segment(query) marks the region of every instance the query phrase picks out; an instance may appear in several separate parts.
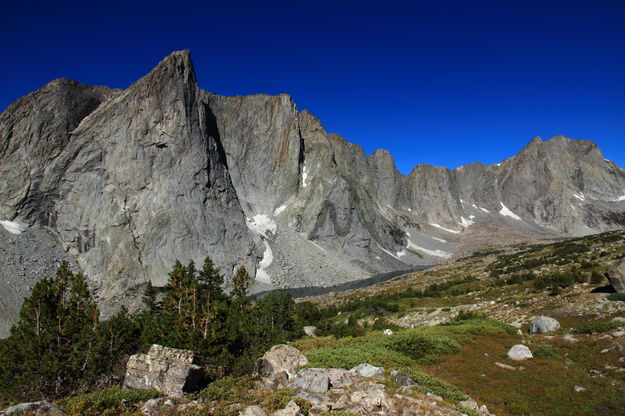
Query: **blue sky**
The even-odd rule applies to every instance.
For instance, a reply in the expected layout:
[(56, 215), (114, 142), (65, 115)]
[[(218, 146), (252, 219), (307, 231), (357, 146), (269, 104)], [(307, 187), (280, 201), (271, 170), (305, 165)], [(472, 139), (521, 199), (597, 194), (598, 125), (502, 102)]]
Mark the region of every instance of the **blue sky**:
[(220, 94), (291, 93), (298, 106), (320, 117), (326, 129), (362, 146), (368, 154), (381, 147), (391, 151), (402, 174), (421, 162), (453, 168), (474, 161), (495, 163), (516, 153), (535, 136), (548, 138), (558, 134), (593, 140), (603, 149), (605, 156), (625, 168), (625, 0), (575, 1), (528, 0), (466, 1), (350, 1), (279, 2), (265, 1), (177, 2), (153, 1), (51, 2), (5, 2), (0, 19), (2, 62), (0, 69), (0, 110), (21, 96), (58, 77), (72, 78), (84, 83), (125, 88), (148, 71), (170, 51), (190, 48), (201, 88)]

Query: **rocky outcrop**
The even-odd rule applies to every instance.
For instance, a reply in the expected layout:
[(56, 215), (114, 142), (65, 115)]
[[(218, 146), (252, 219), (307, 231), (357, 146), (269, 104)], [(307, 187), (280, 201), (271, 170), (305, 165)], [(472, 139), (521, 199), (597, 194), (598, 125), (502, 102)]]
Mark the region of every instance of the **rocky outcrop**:
[(614, 266), (608, 270), (607, 275), (608, 279), (610, 283), (616, 291), (616, 292), (623, 293), (625, 292), (625, 257), (618, 262)]
[(43, 227), (55, 237), (59, 248), (75, 258), (97, 295), (104, 318), (123, 303), (131, 307), (147, 281), (162, 286), (175, 260), (200, 262), (209, 254), (229, 280), (237, 266), (244, 265), (256, 281), (254, 291), (282, 287), (333, 286), (379, 273), (403, 270), (448, 259), (465, 246), (476, 247), (472, 230), (486, 230), (496, 243), (508, 243), (510, 238), (546, 238), (584, 234), (625, 227), (625, 172), (602, 155), (595, 143), (558, 136), (546, 141), (536, 137), (518, 155), (491, 166), (475, 163), (454, 169), (424, 165), (416, 166), (408, 176), (400, 175), (389, 153), (380, 149), (369, 156), (360, 147), (325, 131), (320, 121), (307, 111), (299, 111), (288, 94), (222, 97), (199, 89), (188, 50), (169, 55), (144, 77), (123, 91), (88, 86), (64, 79), (54, 81), (8, 106), (0, 118), (0, 222), (35, 228)]
[(123, 387), (133, 389), (153, 389), (161, 392), (170, 397), (182, 397), (184, 393), (196, 391), (200, 386), (203, 376), (202, 368), (192, 363), (194, 355), (192, 351), (169, 348), (154, 344), (146, 354), (133, 355), (129, 358)]

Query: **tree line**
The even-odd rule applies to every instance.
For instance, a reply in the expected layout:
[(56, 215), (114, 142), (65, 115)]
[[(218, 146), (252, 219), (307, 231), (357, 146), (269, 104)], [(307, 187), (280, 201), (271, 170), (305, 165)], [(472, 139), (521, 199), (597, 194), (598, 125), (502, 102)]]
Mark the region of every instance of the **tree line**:
[(99, 322), (99, 311), (83, 275), (72, 271), (67, 263), (63, 263), (53, 278), (44, 278), (36, 284), (22, 305), (18, 323), (13, 326), (9, 337), (0, 343), (0, 402), (60, 398), (119, 382), (124, 373), (126, 360), (129, 355), (147, 350), (154, 343), (170, 347), (194, 350), (201, 365), (206, 369), (208, 379), (249, 373), (258, 357), (271, 346), (302, 336), (303, 322), (296, 317), (294, 300), (286, 291), (274, 292), (255, 303), (248, 299), (248, 290), (251, 279), (244, 268), (239, 268), (233, 279), (231, 293), (224, 292), (224, 277), (210, 259), (206, 259), (199, 270), (193, 262), (185, 264), (176, 261), (165, 287), (157, 288), (149, 283), (143, 295), (143, 309), (132, 315), (125, 307), (105, 322)]

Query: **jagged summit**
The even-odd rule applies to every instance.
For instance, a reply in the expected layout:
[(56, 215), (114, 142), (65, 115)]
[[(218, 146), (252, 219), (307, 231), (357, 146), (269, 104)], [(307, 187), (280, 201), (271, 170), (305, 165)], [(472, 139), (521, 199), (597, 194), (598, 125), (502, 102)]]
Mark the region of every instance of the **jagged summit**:
[(286, 286), (328, 286), (447, 259), (478, 245), (583, 234), (625, 227), (625, 171), (605, 160), (593, 142), (557, 137), (544, 141), (536, 137), (518, 154), (496, 165), (471, 164), (455, 169), (418, 164), (409, 175), (400, 175), (390, 153), (381, 149), (367, 157), (362, 148), (324, 130), (320, 120), (306, 110), (300, 112), (288, 94), (225, 97), (200, 90), (188, 50), (171, 53), (146, 75), (123, 91), (83, 85), (70, 80), (58, 79), (10, 105), (0, 116), (0, 220), (47, 228), (58, 240), (60, 247), (75, 258), (99, 296), (102, 310), (108, 314), (123, 303), (131, 305), (147, 280), (161, 285), (175, 260), (200, 262), (209, 254), (228, 277), (242, 264), (256, 279), (255, 290)]

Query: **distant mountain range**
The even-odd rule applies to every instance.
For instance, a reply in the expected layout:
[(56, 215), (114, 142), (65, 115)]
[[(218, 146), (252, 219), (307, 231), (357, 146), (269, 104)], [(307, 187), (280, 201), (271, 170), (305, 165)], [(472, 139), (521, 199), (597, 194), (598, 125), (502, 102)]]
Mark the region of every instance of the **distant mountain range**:
[[(492, 166), (475, 163), (454, 169), (418, 164), (409, 175), (400, 175), (389, 152), (380, 149), (368, 157), (362, 148), (324, 130), (320, 121), (307, 111), (299, 111), (289, 95), (218, 96), (199, 89), (189, 52), (180, 50), (165, 58), (156, 68), (125, 90), (89, 86), (67, 79), (55, 80), (11, 104), (0, 116), (0, 230), (5, 244), (45, 228), (54, 244), (73, 258), (89, 278), (105, 314), (135, 298), (147, 280), (163, 285), (175, 260), (199, 262), (209, 254), (229, 278), (241, 264), (256, 278), (255, 290), (287, 286), (328, 286), (444, 260), (485, 244), (500, 244), (523, 240), (550, 239), (625, 228), (625, 171), (604, 157), (595, 143), (558, 136), (546, 141), (535, 137), (519, 154)], [(21, 281), (7, 283), (12, 269), (0, 265), (7, 292)], [(6, 315), (14, 314), (15, 306), (4, 298)], [(31, 265), (25, 260), (15, 266), (27, 271)], [(7, 246), (4, 253), (20, 255)]]

